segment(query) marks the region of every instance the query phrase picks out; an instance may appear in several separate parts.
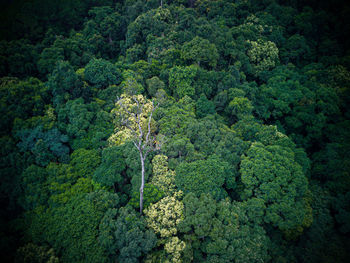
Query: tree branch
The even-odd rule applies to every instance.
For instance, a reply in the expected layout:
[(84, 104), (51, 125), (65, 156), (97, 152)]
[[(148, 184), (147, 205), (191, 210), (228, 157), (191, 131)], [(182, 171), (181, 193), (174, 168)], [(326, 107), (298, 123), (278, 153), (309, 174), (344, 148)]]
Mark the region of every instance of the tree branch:
[(149, 138), (151, 131), (151, 123), (153, 112), (157, 109), (158, 105), (158, 103), (155, 107), (153, 102), (152, 101), (152, 110), (149, 118), (148, 125), (148, 129), (145, 141), (145, 145), (144, 143), (143, 148), (149, 143)]
[(131, 116), (134, 116), (135, 118), (136, 121), (136, 114), (129, 111), (125, 105), (123, 104), (122, 99), (119, 99), (117, 103)]

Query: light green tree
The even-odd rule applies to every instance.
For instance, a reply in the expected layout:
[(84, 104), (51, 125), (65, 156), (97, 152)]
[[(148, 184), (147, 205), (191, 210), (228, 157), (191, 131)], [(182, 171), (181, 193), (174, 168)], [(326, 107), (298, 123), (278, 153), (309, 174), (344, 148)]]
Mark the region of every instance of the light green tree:
[(274, 68), (278, 62), (278, 55), (279, 51), (275, 43), (270, 41), (265, 41), (261, 39), (256, 40), (258, 41), (251, 41), (249, 40), (247, 41), (250, 45), (251, 46), (247, 53), (252, 64), (255, 76), (256, 74), (257, 76), (260, 72)]
[(149, 228), (151, 228), (154, 232), (160, 236), (160, 244), (164, 244), (164, 250), (167, 255), (163, 256), (162, 262), (172, 262), (177, 263), (182, 262), (181, 258), (184, 251), (186, 247), (186, 243), (178, 238), (178, 227), (181, 222), (184, 218), (183, 216), (184, 206), (181, 200), (182, 192), (175, 192), (173, 195), (165, 197), (156, 203), (152, 205), (145, 210), (146, 220)]
[(174, 171), (169, 169), (167, 159), (168, 161), (168, 157), (164, 155), (156, 155), (153, 159), (152, 163), (153, 165), (153, 172), (152, 183), (165, 193), (168, 194), (172, 194), (175, 190), (175, 173)]

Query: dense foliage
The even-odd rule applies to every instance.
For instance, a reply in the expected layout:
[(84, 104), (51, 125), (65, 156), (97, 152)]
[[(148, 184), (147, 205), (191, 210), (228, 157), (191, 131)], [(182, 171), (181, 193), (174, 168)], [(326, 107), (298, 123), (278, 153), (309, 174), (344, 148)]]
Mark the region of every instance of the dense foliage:
[[(0, 173), (1, 235), (0, 250), (2, 262), (287, 262), (346, 262), (350, 255), (350, 43), (349, 6), (338, 1), (222, 0), (101, 0), (29, 1), (19, 0), (1, 4), (0, 61)], [(141, 165), (139, 152), (133, 141), (134, 137), (150, 141), (142, 151), (151, 150)], [(143, 214), (139, 213), (141, 169), (146, 180), (143, 199)], [(127, 124), (136, 127), (134, 134)]]

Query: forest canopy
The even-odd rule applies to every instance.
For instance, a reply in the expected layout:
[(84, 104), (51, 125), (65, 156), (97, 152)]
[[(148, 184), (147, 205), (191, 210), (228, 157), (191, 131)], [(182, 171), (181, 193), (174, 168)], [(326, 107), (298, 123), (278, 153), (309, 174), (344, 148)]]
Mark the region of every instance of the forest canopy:
[(67, 0), (63, 1), (17, 0), (0, 2), (0, 205), (0, 251), (3, 262), (85, 262), (89, 263), (136, 262), (237, 262), (299, 262), (306, 263), (347, 262), (350, 255), (350, 40), (347, 34), (350, 30), (350, 5), (341, 1), (287, 0)]

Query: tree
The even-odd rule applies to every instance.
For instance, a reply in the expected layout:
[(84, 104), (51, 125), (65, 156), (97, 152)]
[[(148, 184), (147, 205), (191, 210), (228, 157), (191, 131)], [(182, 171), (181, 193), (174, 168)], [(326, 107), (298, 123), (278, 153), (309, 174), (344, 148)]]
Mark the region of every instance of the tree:
[(251, 115), (253, 108), (251, 101), (245, 97), (245, 93), (243, 90), (236, 88), (232, 88), (228, 90), (228, 98), (230, 101), (225, 110), (229, 117), (230, 116), (230, 121), (236, 121), (244, 118)]
[(46, 166), (51, 161), (68, 162), (69, 158), (69, 147), (64, 144), (68, 141), (68, 137), (60, 132), (57, 128), (55, 128), (45, 131), (41, 125), (37, 125), (34, 129), (25, 129), (18, 131), (16, 135), (19, 140), (18, 147), (22, 153), (23, 152), (30, 151), (34, 155), (36, 163), (41, 166)]
[(69, 99), (73, 99), (77, 98), (81, 96), (86, 97), (87, 94), (81, 94), (84, 93), (90, 93), (89, 91), (85, 92), (82, 86), (82, 81), (78, 77), (70, 63), (65, 61), (59, 61), (53, 71), (48, 80), (48, 87), (52, 94), (54, 107), (56, 107), (65, 103)]
[(133, 22), (128, 25), (128, 29), (125, 36), (126, 38), (125, 44), (128, 49), (136, 44), (142, 44), (146, 40), (149, 35), (160, 36), (167, 33), (172, 27), (168, 23), (172, 20), (172, 16), (170, 10), (166, 8), (156, 8), (158, 9), (153, 9), (138, 16)]
[[(163, 255), (166, 257), (169, 257), (169, 261), (163, 259), (162, 257), (161, 262), (182, 262), (180, 259), (181, 255), (186, 247), (186, 243), (178, 238), (178, 227), (183, 219), (184, 206), (181, 200), (182, 194), (181, 190), (170, 196), (167, 196), (162, 199), (161, 200), (145, 209), (146, 219), (149, 228), (153, 230), (157, 234), (160, 236), (159, 244), (164, 244), (164, 249), (167, 255)], [(159, 262), (155, 260), (151, 260), (151, 262)]]
[(17, 118), (25, 119), (42, 114), (44, 110), (45, 101), (44, 99), (47, 94), (47, 90), (43, 83), (39, 80), (35, 78), (30, 78), (25, 81), (20, 81), (19, 79), (10, 77), (5, 77), (0, 79), (0, 115), (2, 116), (0, 120), (0, 131), (1, 135), (8, 134), (13, 125), (13, 121)]
[(148, 93), (152, 96), (155, 96), (158, 90), (160, 89), (164, 89), (165, 85), (163, 81), (162, 81), (157, 77), (156, 76), (146, 80), (147, 85), (147, 89)]
[(281, 57), (284, 62), (290, 62), (294, 63), (298, 66), (300, 61), (304, 61), (308, 58), (310, 57), (310, 48), (307, 43), (307, 40), (302, 36), (298, 34), (296, 34), (287, 39), (286, 43), (281, 51)]
[(210, 192), (217, 201), (226, 195), (227, 195), (222, 187), (225, 181), (227, 170), (228, 163), (220, 160), (217, 156), (213, 155), (206, 160), (199, 160), (191, 163), (183, 162), (176, 168), (176, 172), (175, 183), (179, 189), (183, 190), (185, 194), (189, 192), (195, 193), (198, 197), (202, 193), (206, 193)]
[(102, 89), (106, 88), (110, 85), (117, 84), (119, 84), (121, 79), (121, 75), (116, 66), (111, 63), (111, 62), (101, 59), (92, 59), (86, 66), (84, 73), (84, 76), (87, 81), (93, 85), (98, 89)]
[(121, 262), (132, 263), (141, 262), (141, 257), (149, 252), (156, 244), (157, 239), (154, 233), (151, 229), (147, 229), (147, 223), (143, 217), (139, 217), (133, 209), (128, 206), (120, 209), (118, 213), (116, 209), (109, 209), (105, 214), (101, 221), (99, 228), (100, 233), (98, 240), (106, 249), (109, 255), (114, 259), (113, 262)]
[(241, 181), (245, 188), (241, 193), (241, 197), (244, 201), (255, 197), (264, 200), (266, 207), (265, 223), (270, 223), (274, 226), (279, 228), (285, 234), (287, 238), (294, 238), (302, 233), (303, 228), (310, 226), (312, 222), (312, 210), (310, 206), (310, 201), (308, 197), (308, 182), (306, 177), (303, 173), (302, 168), (296, 161), (295, 155), (290, 148), (274, 145), (265, 146), (258, 142), (254, 142), (247, 152), (246, 156), (242, 155), (242, 161), (240, 165)]
[(31, 243), (29, 243), (17, 249), (15, 260), (16, 263), (28, 263), (32, 262), (45, 263), (58, 263), (59, 261), (58, 257), (56, 257), (53, 249), (45, 246), (39, 246), (35, 244)]
[(187, 95), (188, 96), (193, 97), (195, 94), (195, 89), (193, 85), (193, 81), (198, 69), (197, 67), (192, 65), (193, 66), (185, 67), (176, 66), (170, 69), (169, 74), (169, 87), (172, 91), (175, 97), (180, 99)]
[(219, 55), (215, 45), (210, 43), (207, 39), (199, 38), (201, 37), (196, 36), (196, 37), (189, 42), (188, 42), (183, 45), (182, 52), (182, 58), (186, 61), (191, 61), (195, 62), (200, 66), (202, 62), (202, 64), (215, 68)]
[(215, 106), (213, 102), (208, 100), (206, 96), (202, 93), (199, 99), (197, 100), (196, 105), (196, 115), (200, 118), (202, 118), (209, 114), (215, 114)]
[(23, 189), (23, 195), (19, 198), (19, 202), (22, 207), (27, 210), (33, 209), (38, 206), (46, 204), (48, 197), (48, 191), (46, 183), (47, 173), (45, 169), (41, 167), (35, 165), (31, 165), (22, 173), (21, 178), (21, 185)]
[(123, 17), (110, 6), (102, 6), (98, 7), (94, 7), (89, 10), (89, 14), (92, 18), (88, 20), (85, 24), (83, 31), (85, 37), (89, 43), (89, 48), (92, 49), (95, 54), (99, 56), (100, 55), (104, 58), (113, 58), (118, 56), (119, 48), (119, 42), (124, 35), (126, 27)]
[(63, 262), (109, 262), (106, 251), (105, 244), (98, 242), (101, 221), (108, 210), (118, 208), (119, 197), (115, 194), (103, 190), (99, 190), (88, 193), (74, 193), (65, 204), (54, 204), (48, 208), (40, 207), (37, 208), (27, 215), (30, 220), (30, 225), (28, 229), (29, 234), (32, 235), (34, 242), (40, 242), (47, 243), (61, 256), (60, 259)]
[(128, 96), (123, 94), (116, 103), (116, 107), (112, 112), (118, 116), (122, 126), (129, 131), (129, 137), (138, 151), (140, 156), (141, 168), (140, 204), (140, 212), (142, 215), (143, 205), (143, 194), (145, 183), (145, 161), (148, 155), (151, 151), (160, 150), (161, 144), (156, 139), (154, 132), (151, 128), (152, 116), (158, 105), (155, 104), (141, 95)]
[(52, 46), (52, 47), (45, 48), (40, 55), (40, 57), (38, 61), (37, 62), (37, 67), (40, 73), (44, 75), (51, 73), (54, 69), (57, 62), (64, 59), (64, 52), (63, 48), (57, 47)]
[(153, 172), (152, 183), (165, 193), (170, 194), (174, 192), (175, 190), (175, 173), (173, 170), (169, 170), (168, 165), (168, 157), (164, 155), (157, 155), (153, 158), (152, 162), (153, 168)]
[(262, 39), (258, 39), (258, 41), (249, 41), (247, 42), (251, 45), (251, 49), (249, 49), (247, 53), (252, 64), (254, 70), (254, 74), (257, 76), (260, 72), (274, 68), (278, 62), (278, 53), (279, 51), (275, 43), (270, 41), (265, 42)]
[(196, 197), (194, 193), (188, 193), (183, 200), (183, 218), (178, 225), (178, 232), (184, 233), (184, 238), (188, 250), (192, 251), (193, 255), (193, 262), (234, 262), (238, 263), (243, 262), (268, 262), (269, 256), (268, 254), (269, 240), (264, 229), (258, 224), (250, 224), (249, 220), (255, 218), (249, 218), (249, 215), (244, 206), (241, 202), (231, 202), (227, 199), (217, 202), (211, 195), (202, 193), (200, 197)]
[(120, 184), (123, 182), (123, 178), (121, 174), (125, 169), (126, 167), (125, 161), (123, 157), (122, 148), (116, 146), (105, 148), (102, 152), (102, 160), (100, 165), (95, 171), (93, 177), (94, 180), (103, 186), (111, 187), (112, 185), (116, 191), (116, 184)]

